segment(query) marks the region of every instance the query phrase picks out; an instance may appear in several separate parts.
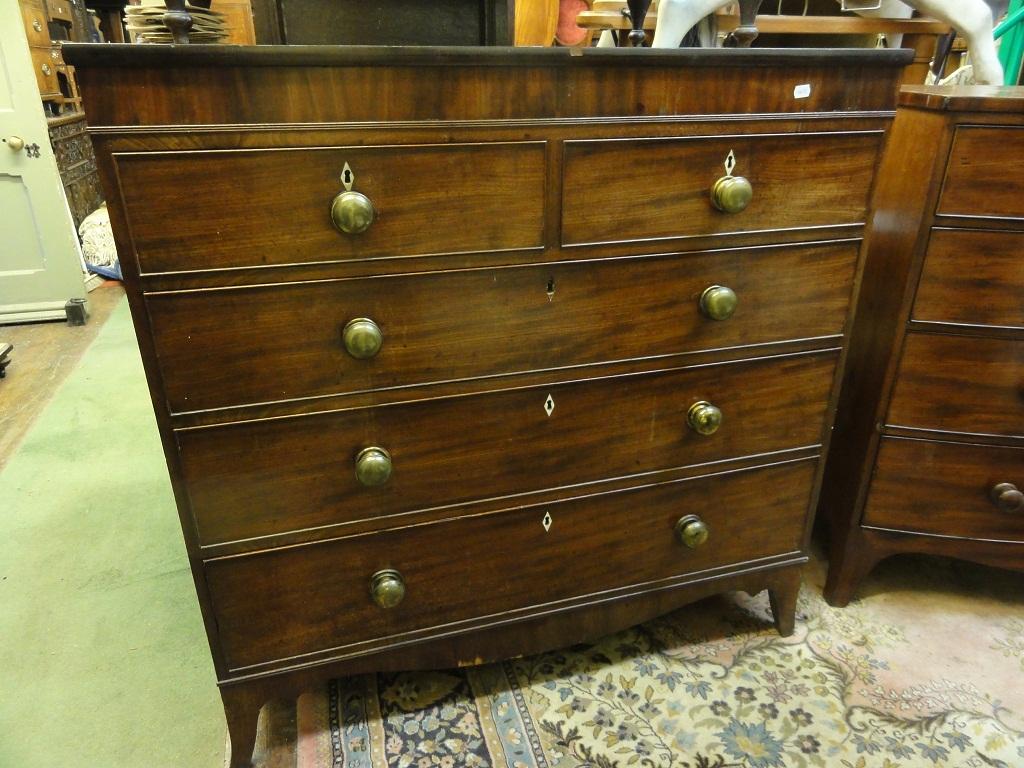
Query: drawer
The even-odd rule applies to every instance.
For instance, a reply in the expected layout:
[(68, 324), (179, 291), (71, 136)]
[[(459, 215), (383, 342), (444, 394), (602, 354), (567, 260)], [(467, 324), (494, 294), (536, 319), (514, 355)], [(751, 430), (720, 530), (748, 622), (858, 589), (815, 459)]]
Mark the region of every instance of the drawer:
[(1009, 436), (1024, 436), (1024, 341), (913, 333), (907, 336), (888, 416), (888, 424), (908, 427), (955, 432)]
[[(857, 252), (856, 242), (815, 247), (798, 246), (705, 254), (489, 269), (153, 295), (147, 301), (170, 410), (177, 412), (556, 368), (843, 333)], [(371, 318), (383, 342), (373, 358), (355, 358), (346, 351), (342, 329), (358, 318)], [(733, 289), (739, 303), (727, 320), (713, 320), (701, 313), (700, 300), (706, 288), (719, 284)]]
[(60, 95), (57, 71), (59, 60), (53, 56), (52, 48), (31, 48), (31, 55), (38, 86), (41, 94), (45, 96)]
[(927, 441), (883, 438), (863, 520), (866, 525), (937, 535), (1024, 542), (1024, 514), (1010, 485), (1024, 490), (1024, 449), (970, 445)]
[(1024, 327), (1024, 261), (1020, 258), (1024, 250), (1024, 234), (1004, 231), (954, 230), (935, 229), (931, 236), (916, 296), (912, 317), (916, 320), (1009, 327)]
[(54, 20), (63, 21), (70, 24), (74, 22), (73, 12), (70, 3), (66, 0), (46, 0), (46, 4), (49, 11), (50, 18)]
[[(177, 435), (183, 471), (201, 543), (210, 544), (369, 519), (541, 490), (819, 444), (836, 360), (832, 351), (593, 380), (312, 415), (181, 430)], [(383, 485), (366, 487), (356, 478), (355, 463), (362, 450), (379, 447), (390, 455), (391, 477)], [(717, 432), (705, 436), (688, 427), (688, 411), (698, 401), (711, 401), (724, 417)]]
[(20, 2), (21, 10), (29, 46), (50, 48), (51, 42), (47, 24), (47, 17), (45, 11), (40, 4)]
[[(565, 142), (562, 243), (573, 244), (674, 238), (857, 223), (865, 222), (868, 199), (881, 141), (881, 132), (838, 134), (807, 134)], [(725, 173), (724, 165), (731, 151), (735, 159), (734, 175), (749, 179), (753, 194), (749, 205), (739, 213), (725, 213), (713, 207), (709, 190)]]
[[(533, 248), (543, 246), (544, 212), (545, 144), (541, 142), (325, 148), (118, 154), (115, 158), (136, 254), (142, 272), (166, 272), (416, 255)], [(346, 163), (353, 174), (352, 190), (368, 197), (376, 213), (372, 224), (361, 234), (345, 234), (334, 227), (330, 214), (333, 199), (344, 190), (341, 178)], [(194, 196), (201, 180), (202, 198)]]
[(962, 126), (956, 129), (937, 210), (938, 214), (1019, 218), (1024, 217), (1024, 128), (1007, 126), (994, 127)]
[[(232, 670), (434, 628), (450, 631), (453, 623), (508, 618), (507, 614), (618, 588), (653, 589), (686, 574), (800, 550), (815, 461), (804, 462), (649, 487), (416, 526), (206, 563), (206, 575), (226, 666)], [(384, 569), (397, 570), (404, 582), (405, 598), (393, 608), (381, 608), (371, 599), (370, 576)], [(698, 515), (710, 532), (704, 544), (692, 549), (679, 542), (673, 528), (686, 515)]]

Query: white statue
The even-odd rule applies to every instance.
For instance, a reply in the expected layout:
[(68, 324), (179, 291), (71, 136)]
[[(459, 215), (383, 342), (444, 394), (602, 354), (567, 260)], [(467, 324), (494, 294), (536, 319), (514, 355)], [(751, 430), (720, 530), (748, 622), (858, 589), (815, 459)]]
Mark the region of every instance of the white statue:
[[(993, 38), (993, 14), (985, 0), (905, 0), (906, 4), (919, 11), (924, 15), (946, 23), (955, 28), (968, 42), (976, 83), (999, 85), (1003, 84), (1003, 70), (997, 56)], [(728, 3), (728, 0), (659, 0), (658, 19), (652, 47), (673, 48), (678, 47), (686, 33), (702, 19)], [(906, 15), (900, 12), (901, 0), (882, 0), (880, 9), (871, 15), (901, 17)]]

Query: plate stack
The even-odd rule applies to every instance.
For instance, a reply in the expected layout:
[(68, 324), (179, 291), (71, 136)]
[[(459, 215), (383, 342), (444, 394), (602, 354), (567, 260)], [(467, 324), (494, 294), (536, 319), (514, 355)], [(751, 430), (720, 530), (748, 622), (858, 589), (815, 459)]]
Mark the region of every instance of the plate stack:
[[(143, 0), (137, 5), (126, 6), (126, 26), (136, 43), (172, 43), (172, 35), (163, 23), (163, 15), (166, 10), (163, 0)], [(186, 7), (192, 17), (193, 23), (189, 36), (189, 43), (221, 43), (228, 35), (227, 26), (222, 15), (214, 11), (187, 3)]]

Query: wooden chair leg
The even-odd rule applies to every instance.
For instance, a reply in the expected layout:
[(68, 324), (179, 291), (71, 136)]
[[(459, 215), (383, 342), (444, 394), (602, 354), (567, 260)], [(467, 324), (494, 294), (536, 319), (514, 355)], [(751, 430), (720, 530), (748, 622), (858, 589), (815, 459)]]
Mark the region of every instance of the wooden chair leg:
[(221, 693), (227, 724), (231, 751), (229, 768), (250, 768), (253, 764), (252, 760), (254, 751), (260, 710), (263, 702), (256, 692), (244, 687), (222, 688)]
[(768, 588), (770, 605), (777, 630), (781, 636), (787, 637), (793, 634), (795, 627), (796, 607), (801, 584), (801, 571), (797, 568), (789, 568), (778, 574)]

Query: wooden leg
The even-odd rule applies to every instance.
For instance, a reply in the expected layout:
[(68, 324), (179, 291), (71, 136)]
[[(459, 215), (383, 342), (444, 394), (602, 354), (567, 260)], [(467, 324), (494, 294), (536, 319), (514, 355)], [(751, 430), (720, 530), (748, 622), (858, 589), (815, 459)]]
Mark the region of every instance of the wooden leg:
[(796, 608), (801, 582), (801, 571), (797, 568), (790, 568), (778, 574), (768, 588), (770, 605), (778, 633), (783, 637), (787, 637), (793, 634), (795, 626)]
[(226, 718), (231, 751), (229, 764), (231, 768), (249, 768), (252, 764), (252, 758), (256, 740), (258, 720), (262, 701), (257, 692), (243, 686), (220, 689)]
[(831, 549), (828, 573), (824, 593), (825, 602), (834, 607), (845, 607), (852, 600), (861, 581), (879, 561), (880, 557), (860, 533), (858, 529), (854, 529), (843, 541), (837, 543)]

